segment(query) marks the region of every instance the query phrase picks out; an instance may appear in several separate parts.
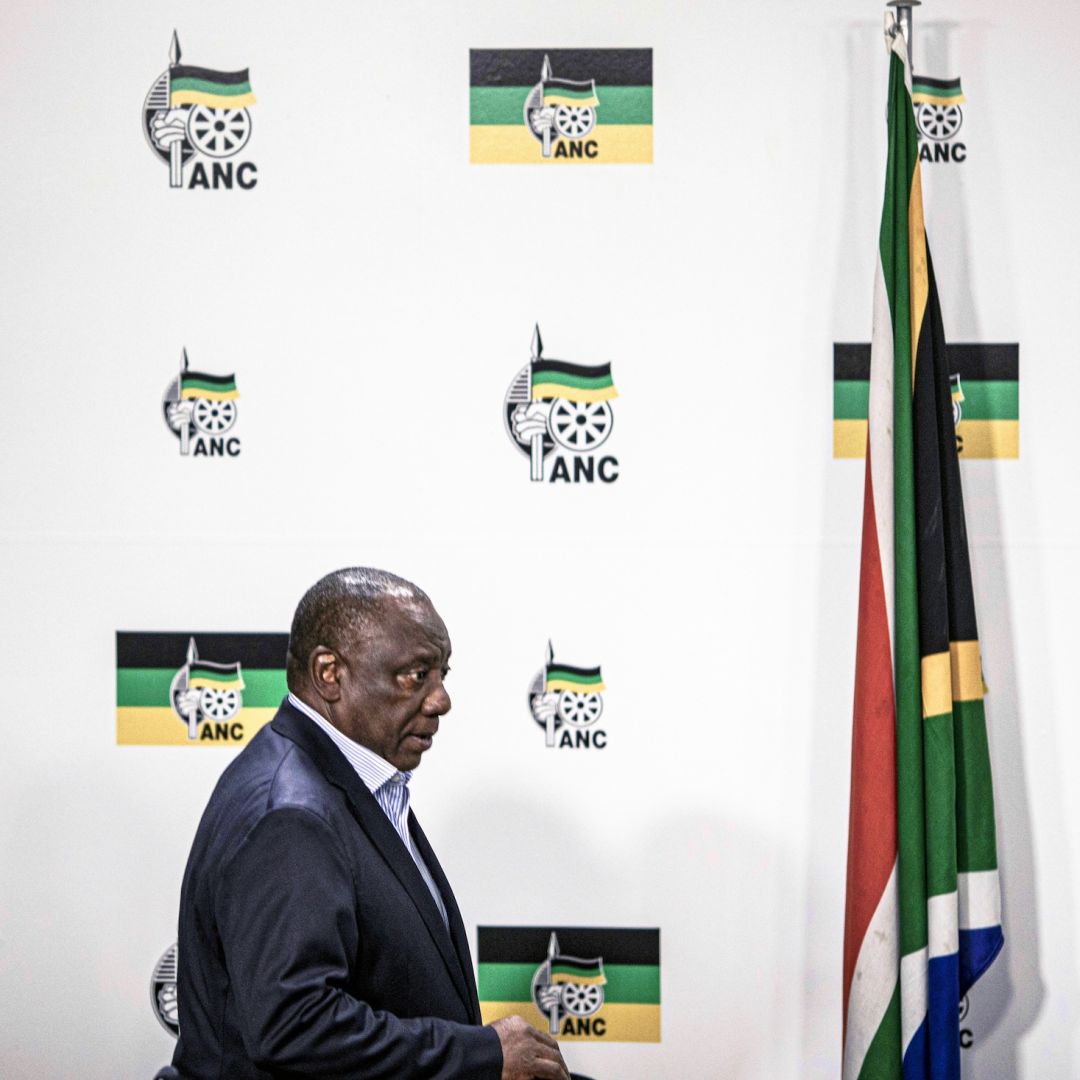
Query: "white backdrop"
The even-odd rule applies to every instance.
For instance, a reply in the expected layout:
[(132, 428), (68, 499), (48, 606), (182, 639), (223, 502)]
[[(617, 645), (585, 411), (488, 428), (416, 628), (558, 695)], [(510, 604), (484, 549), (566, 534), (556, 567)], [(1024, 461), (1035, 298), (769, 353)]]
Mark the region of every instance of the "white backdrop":
[[(604, 1078), (834, 1078), (839, 1071), (841, 944), (862, 463), (831, 459), (832, 342), (869, 340), (872, 274), (883, 184), (886, 65), (879, 4), (863, 0), (613, 4), (595, 0), (444, 3), (6, 2), (0, 61), (5, 140), (0, 268), (3, 649), (7, 729), (0, 769), (0, 1071), (7, 1079), (150, 1077), (173, 1051), (148, 1004), (150, 970), (175, 933), (180, 876), (202, 805), (234, 750), (115, 745), (115, 630), (285, 630), (302, 590), (335, 566), (373, 563), (413, 578), (432, 594), (454, 636), (453, 712), (415, 783), (414, 804), (459, 896), (466, 923), (661, 927), (662, 1043), (567, 1046), (571, 1067)], [(1072, 410), (1080, 385), (1071, 321), (1080, 291), (1080, 220), (1075, 209), (1080, 11), (1057, 0), (931, 0), (916, 11), (916, 71), (963, 81), (965, 163), (924, 166), (928, 222), (950, 340), (1021, 343), (1021, 459), (963, 464), (983, 644), (1005, 903), (1006, 952), (971, 996), (966, 1077), (1069, 1080), (1080, 1074), (1077, 890), (1080, 738), (1073, 708), (1079, 544)], [(468, 165), (469, 48), (652, 47), (655, 164), (561, 169)], [(251, 70), (257, 187), (249, 191), (173, 191), (139, 131), (141, 99), (161, 70), (174, 25), (191, 64)], [(505, 386), (525, 362), (535, 320), (553, 357), (613, 365), (619, 481), (610, 485), (535, 484), (501, 426)], [(241, 456), (183, 459), (161, 419), (161, 394), (185, 345), (196, 369), (238, 373)], [(548, 751), (524, 704), (549, 636), (565, 662), (604, 667), (607, 750)]]

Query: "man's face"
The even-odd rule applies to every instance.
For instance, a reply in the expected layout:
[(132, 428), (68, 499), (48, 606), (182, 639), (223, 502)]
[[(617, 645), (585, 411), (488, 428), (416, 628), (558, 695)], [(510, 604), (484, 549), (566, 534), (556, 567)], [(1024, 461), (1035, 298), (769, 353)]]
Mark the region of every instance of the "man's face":
[(347, 736), (364, 745), (401, 770), (415, 770), (439, 727), (439, 718), (450, 710), (451, 702), (443, 683), (449, 669), (451, 646), (446, 627), (430, 603), (387, 598), (382, 603), (361, 636), (331, 655), (336, 658), (327, 672), (337, 683), (336, 699), (324, 697), (333, 723)]

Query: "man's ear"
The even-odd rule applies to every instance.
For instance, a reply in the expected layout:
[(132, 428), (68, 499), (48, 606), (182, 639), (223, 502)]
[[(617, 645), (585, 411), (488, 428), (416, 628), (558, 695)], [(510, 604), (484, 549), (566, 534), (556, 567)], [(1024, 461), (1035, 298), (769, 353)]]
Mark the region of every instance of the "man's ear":
[(309, 675), (312, 686), (324, 701), (338, 701), (341, 696), (341, 687), (339, 681), (341, 670), (341, 663), (336, 653), (327, 646), (318, 646), (312, 652), (309, 659)]

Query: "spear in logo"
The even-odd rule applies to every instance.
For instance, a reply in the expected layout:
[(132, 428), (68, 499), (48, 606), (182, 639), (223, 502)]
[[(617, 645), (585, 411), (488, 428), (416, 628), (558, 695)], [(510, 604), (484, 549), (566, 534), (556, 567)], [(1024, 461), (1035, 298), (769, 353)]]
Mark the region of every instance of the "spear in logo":
[[(169, 153), (170, 175), (170, 188), (182, 188), (182, 161), (183, 139), (176, 139), (170, 144)], [(170, 109), (171, 107), (171, 88), (173, 71), (179, 64), (181, 53), (177, 32), (174, 28), (169, 54), (170, 63), (168, 77), (167, 94)]]
[[(177, 685), (178, 691), (186, 692), (189, 686), (190, 670), (191, 665), (199, 658), (193, 635), (189, 640), (186, 663), (182, 669)], [(184, 714), (188, 727), (188, 740), (195, 740), (198, 736), (198, 705), (184, 707)]]
[[(555, 747), (556, 709), (551, 709), (546, 718), (546, 747)], [(544, 669), (544, 685), (543, 692), (547, 693), (547, 682), (550, 665), (553, 663), (553, 645), (549, 638), (548, 649), (548, 655), (547, 662)]]
[[(543, 143), (543, 157), (548, 159), (551, 155), (551, 123), (544, 124), (542, 133)], [(549, 58), (546, 54), (542, 66), (541, 81), (542, 85), (552, 79), (552, 69)]]
[[(189, 451), (190, 433), (190, 408), (180, 410), (181, 427), (179, 432), (181, 444), (180, 451), (182, 455), (187, 455)], [(182, 350), (182, 365), (178, 381), (178, 397), (181, 403), (184, 403), (183, 392), (183, 376), (188, 370), (189, 362), (185, 346)], [(173, 143), (174, 150), (179, 143)]]
[[(552, 968), (553, 962), (558, 954), (559, 948), (556, 933), (552, 932), (549, 941), (547, 958), (542, 965), (537, 980), (537, 985), (541, 987), (550, 987), (552, 983)], [(549, 1033), (553, 1036), (557, 1035), (559, 1030), (559, 1003), (556, 999), (547, 1012), (549, 1024)]]
[[(543, 459), (543, 443), (544, 435), (542, 431), (531, 436), (530, 442), (531, 476), (531, 481), (542, 481), (544, 472)], [(532, 400), (533, 375), (535, 366), (541, 359), (543, 347), (538, 325), (535, 324), (531, 347), (531, 360), (529, 368), (529, 399)]]

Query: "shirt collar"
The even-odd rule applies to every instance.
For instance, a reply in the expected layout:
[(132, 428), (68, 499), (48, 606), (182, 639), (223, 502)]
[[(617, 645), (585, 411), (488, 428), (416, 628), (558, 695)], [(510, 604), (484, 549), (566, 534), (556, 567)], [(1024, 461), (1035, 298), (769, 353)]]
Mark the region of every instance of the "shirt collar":
[(289, 703), (312, 721), (328, 736), (349, 762), (372, 795), (387, 782), (408, 784), (413, 772), (400, 770), (373, 751), (345, 735), (308, 704), (291, 692), (287, 695)]

